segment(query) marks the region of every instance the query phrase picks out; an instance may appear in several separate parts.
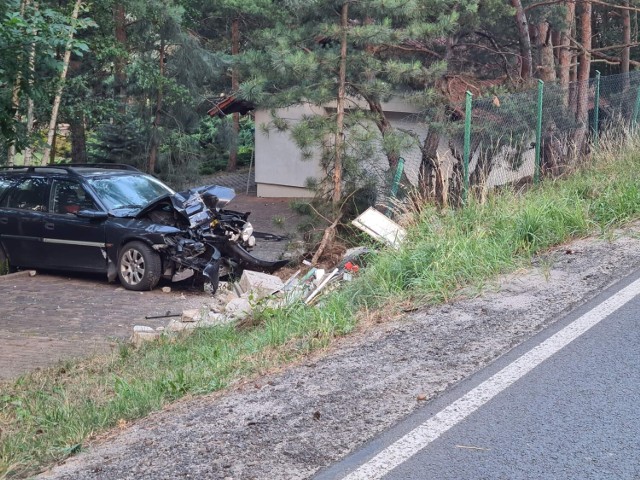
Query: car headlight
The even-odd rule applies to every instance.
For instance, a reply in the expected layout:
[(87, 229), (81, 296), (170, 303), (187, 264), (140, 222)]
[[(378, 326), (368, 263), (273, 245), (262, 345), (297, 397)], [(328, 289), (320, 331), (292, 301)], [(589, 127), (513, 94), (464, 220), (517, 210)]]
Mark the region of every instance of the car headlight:
[(247, 243), (253, 234), (254, 230), (252, 225), (248, 222), (246, 222), (242, 230), (241, 234), (242, 240)]

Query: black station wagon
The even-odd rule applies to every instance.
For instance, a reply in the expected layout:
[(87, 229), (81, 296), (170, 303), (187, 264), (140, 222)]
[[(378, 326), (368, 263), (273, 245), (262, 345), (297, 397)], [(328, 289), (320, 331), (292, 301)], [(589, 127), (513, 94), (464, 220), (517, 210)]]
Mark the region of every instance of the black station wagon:
[(147, 290), (153, 288), (162, 277), (178, 281), (199, 273), (216, 289), (221, 267), (239, 272), (244, 268), (273, 272), (286, 262), (269, 262), (255, 258), (248, 252), (255, 244), (252, 225), (247, 221), (248, 214), (222, 209), (235, 195), (232, 189), (218, 186), (208, 186), (177, 193), (155, 178), (126, 165), (88, 164), (38, 167), (6, 167), (0, 169), (0, 262), (7, 263), (12, 268), (31, 268), (106, 273), (110, 282), (118, 278), (124, 287), (131, 290)]

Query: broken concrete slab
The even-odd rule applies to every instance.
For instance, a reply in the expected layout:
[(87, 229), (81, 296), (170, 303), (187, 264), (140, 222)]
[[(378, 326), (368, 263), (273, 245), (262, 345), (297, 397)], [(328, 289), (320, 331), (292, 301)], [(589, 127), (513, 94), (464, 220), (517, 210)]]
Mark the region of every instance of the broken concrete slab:
[(196, 322), (201, 319), (202, 315), (202, 313), (200, 309), (188, 309), (190, 310), (185, 310), (183, 311), (181, 316), (180, 321), (184, 323), (191, 323)]
[(131, 340), (134, 345), (138, 347), (144, 343), (150, 341), (156, 340), (160, 336), (160, 332), (156, 331), (151, 327), (138, 325), (134, 326), (134, 330), (133, 335)]
[(242, 275), (238, 284), (241, 294), (241, 295), (248, 294), (256, 300), (270, 295), (282, 289), (284, 285), (282, 281), (279, 277), (260, 272), (245, 270)]
[(231, 318), (235, 320), (240, 320), (245, 318), (251, 314), (253, 310), (251, 305), (248, 299), (242, 298), (237, 298), (232, 300), (226, 305), (225, 310), (226, 315)]
[(179, 320), (171, 320), (167, 326), (166, 325), (165, 331), (172, 333), (182, 332), (186, 330), (192, 330), (196, 328), (197, 324), (196, 322), (183, 322)]
[(223, 325), (227, 324), (235, 320), (232, 316), (210, 311), (207, 315), (202, 317), (194, 322), (184, 322), (177, 320), (173, 320), (163, 329), (169, 333), (190, 332), (201, 327), (209, 327)]

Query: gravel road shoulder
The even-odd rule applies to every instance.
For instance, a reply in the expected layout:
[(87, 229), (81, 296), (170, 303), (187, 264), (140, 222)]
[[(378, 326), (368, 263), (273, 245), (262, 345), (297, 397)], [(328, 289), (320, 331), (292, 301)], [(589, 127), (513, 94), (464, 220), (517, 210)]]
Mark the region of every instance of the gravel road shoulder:
[(531, 269), (503, 277), (479, 296), (413, 313), (399, 319), (368, 326), (366, 330), (337, 341), (330, 350), (306, 359), (303, 363), (243, 385), (223, 394), (181, 401), (91, 446), (89, 450), (44, 474), (44, 478), (67, 479), (157, 479), (190, 478), (232, 479), (307, 479), (321, 468), (341, 458), (424, 403), (416, 399), (424, 394), (428, 401), (577, 306), (640, 266), (640, 228), (636, 225), (614, 235), (609, 239), (584, 239), (553, 250), (536, 262)]

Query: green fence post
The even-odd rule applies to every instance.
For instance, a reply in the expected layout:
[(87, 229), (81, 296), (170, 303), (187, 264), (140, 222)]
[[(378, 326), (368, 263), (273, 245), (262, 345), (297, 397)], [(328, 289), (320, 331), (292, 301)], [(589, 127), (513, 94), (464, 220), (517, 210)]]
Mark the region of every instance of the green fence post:
[(405, 160), (403, 157), (400, 157), (397, 166), (390, 192), (390, 197), (387, 206), (386, 215), (390, 217), (392, 213), (392, 199), (396, 197), (401, 179), (404, 168)]
[(535, 146), (535, 154), (534, 177), (534, 184), (538, 184), (539, 182), (541, 166), (541, 152), (542, 130), (543, 103), (544, 83), (542, 80), (538, 80), (538, 88), (537, 111), (536, 137)]
[(638, 116), (640, 112), (640, 87), (639, 85), (633, 114), (632, 123), (632, 129), (635, 133), (636, 127), (637, 129)]
[(594, 146), (597, 147), (599, 142), (599, 118), (600, 96), (600, 83), (601, 73), (600, 71), (596, 71), (594, 107), (593, 126), (592, 126), (594, 138)]
[(472, 101), (473, 94), (467, 90), (466, 94), (465, 111), (464, 147), (463, 168), (463, 189), (462, 193), (463, 201), (466, 204), (469, 186), (469, 171), (470, 149), (471, 125)]

